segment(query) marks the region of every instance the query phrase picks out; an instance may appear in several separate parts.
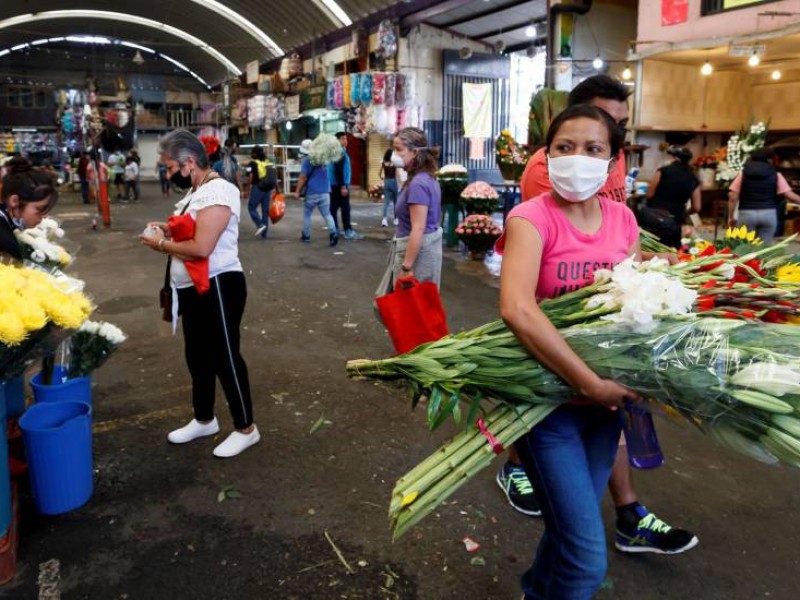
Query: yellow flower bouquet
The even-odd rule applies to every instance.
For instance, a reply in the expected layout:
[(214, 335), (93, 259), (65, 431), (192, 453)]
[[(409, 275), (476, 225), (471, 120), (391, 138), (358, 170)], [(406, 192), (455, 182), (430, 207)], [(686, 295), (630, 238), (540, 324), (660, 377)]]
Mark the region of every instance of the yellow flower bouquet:
[(32, 361), (42, 354), (54, 348), (70, 331), (78, 329), (86, 320), (93, 310), (92, 304), (82, 292), (83, 282), (62, 275), (57, 277), (39, 270), (0, 264), (0, 381), (16, 376)]

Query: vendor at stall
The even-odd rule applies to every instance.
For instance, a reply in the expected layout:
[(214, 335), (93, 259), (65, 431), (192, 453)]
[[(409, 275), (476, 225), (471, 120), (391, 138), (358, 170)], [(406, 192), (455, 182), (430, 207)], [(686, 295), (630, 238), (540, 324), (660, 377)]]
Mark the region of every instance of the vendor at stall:
[[(766, 244), (772, 244), (778, 225), (778, 210), (785, 210), (784, 200), (800, 205), (800, 196), (794, 193), (785, 178), (775, 169), (776, 152), (770, 148), (763, 148), (753, 152), (741, 172), (732, 182), (729, 189), (729, 226), (745, 225), (748, 230), (755, 231), (757, 236)], [(734, 218), (738, 209), (738, 218)]]

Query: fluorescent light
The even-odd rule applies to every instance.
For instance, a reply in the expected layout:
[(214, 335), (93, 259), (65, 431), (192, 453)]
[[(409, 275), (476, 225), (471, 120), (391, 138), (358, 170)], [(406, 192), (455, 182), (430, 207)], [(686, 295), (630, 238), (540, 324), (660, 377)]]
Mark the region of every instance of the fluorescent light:
[(235, 11), (222, 4), (216, 0), (190, 0), (203, 7), (213, 11), (239, 26), (260, 42), (266, 47), (270, 48), (275, 55), (280, 56), (285, 54), (284, 50), (261, 29)]
[(748, 61), (748, 65), (752, 67), (756, 67), (760, 64), (760, 60), (759, 56), (755, 53), (754, 53), (749, 57)]
[(54, 43), (64, 41), (65, 38), (63, 37), (57, 37), (53, 38), (49, 38), (48, 40), (50, 43)]
[(161, 57), (167, 60), (183, 70), (190, 73), (190, 69), (182, 63), (166, 55), (162, 54), (160, 54)]
[(600, 56), (599, 55), (593, 60), (592, 64), (595, 70), (600, 70), (603, 68), (604, 62)]
[(11, 51), (8, 49), (3, 49), (5, 50), (0, 50), (0, 57), (4, 56), (10, 53)]
[(346, 26), (350, 26), (353, 22), (341, 7), (333, 0), (312, 0), (316, 5), (326, 13), (337, 26), (341, 25)]
[(85, 35), (71, 35), (66, 37), (66, 41), (77, 43), (95, 44), (104, 45), (111, 44), (111, 40), (107, 38), (99, 36)]
[(632, 72), (629, 66), (626, 66), (621, 75), (623, 80), (630, 80), (632, 77)]
[(40, 39), (30, 43), (31, 46), (36, 46), (49, 43), (50, 39)]
[(525, 34), (527, 38), (532, 38), (536, 37), (536, 32), (537, 34), (536, 27), (532, 24), (528, 26), (527, 26), (525, 30)]
[(95, 10), (82, 10), (67, 10), (45, 11), (20, 15), (6, 19), (0, 21), (0, 30), (37, 21), (41, 21), (65, 18), (83, 18), (111, 20), (117, 22), (123, 22), (132, 23), (163, 31), (186, 41), (202, 50), (213, 57), (235, 75), (242, 75), (241, 70), (231, 61), (217, 50), (200, 39), (184, 31), (161, 22), (130, 14), (116, 12)]
[(11, 47), (10, 50), (12, 51), (16, 51), (29, 47), (29, 45), (28, 43), (24, 43)]
[(780, 70), (776, 70), (772, 72), (771, 77), (772, 79), (777, 81), (777, 80), (781, 79), (781, 77), (782, 75)]
[(713, 71), (713, 67), (709, 61), (706, 61), (702, 67), (701, 68), (701, 73), (702, 75), (707, 76), (711, 75)]

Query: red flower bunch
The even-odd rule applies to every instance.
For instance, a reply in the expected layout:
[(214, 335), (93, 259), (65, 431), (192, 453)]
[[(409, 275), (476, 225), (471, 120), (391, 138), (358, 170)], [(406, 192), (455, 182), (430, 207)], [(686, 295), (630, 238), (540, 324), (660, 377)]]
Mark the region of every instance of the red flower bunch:
[(219, 140), (215, 136), (206, 135), (199, 138), (203, 144), (205, 148), (207, 156), (211, 156), (219, 150), (220, 146)]

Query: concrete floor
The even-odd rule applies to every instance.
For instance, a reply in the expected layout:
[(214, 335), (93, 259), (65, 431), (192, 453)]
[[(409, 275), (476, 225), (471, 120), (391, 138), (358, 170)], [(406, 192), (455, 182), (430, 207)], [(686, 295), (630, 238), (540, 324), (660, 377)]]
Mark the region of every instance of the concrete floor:
[[(147, 221), (165, 216), (175, 200), (163, 201), (153, 185), (145, 184), (141, 202), (112, 206), (113, 230), (91, 232), (89, 212), (73, 194), (64, 196), (54, 213), (79, 249), (73, 272), (84, 279), (98, 307), (95, 318), (114, 321), (131, 337), (94, 379), (96, 493), (84, 508), (60, 517), (25, 516), (16, 580), (0, 590), (5, 598), (37, 598), (39, 566), (52, 558), (60, 561), (60, 589), (64, 598), (327, 599), (518, 599), (518, 576), (526, 568), (543, 527), (541, 521), (512, 512), (493, 480), (494, 470), (484, 472), (428, 520), (394, 544), (385, 520), (391, 484), (455, 430), (427, 433), (422, 410), (412, 414), (406, 390), (399, 386), (347, 380), (344, 369), (346, 359), (385, 356), (391, 351), (387, 337), (372, 315), (371, 296), (382, 273), (390, 230), (380, 229), (380, 205), (362, 201), (354, 207), (354, 220), (368, 238), (329, 249), (319, 216), (315, 218), (312, 244), (299, 243), (301, 208), (290, 200), (286, 218), (272, 229), (266, 242), (252, 236), (254, 227), (244, 215), (239, 246), (250, 290), (243, 334), (243, 352), (249, 366), (262, 442), (238, 458), (225, 461), (212, 458), (213, 439), (179, 447), (167, 444), (165, 434), (190, 418), (188, 374), (182, 358), (182, 340), (164, 334), (155, 300), (163, 273), (164, 257), (140, 246), (135, 238)], [(671, 524), (696, 530), (702, 542), (693, 552), (678, 556), (626, 556), (611, 550), (608, 578), (598, 599), (789, 599), (799, 597), (800, 472), (766, 467), (716, 448), (694, 431), (664, 422), (658, 425), (668, 463), (660, 470), (635, 475), (641, 499)], [(496, 318), (497, 288), (482, 266), (451, 252), (445, 258), (442, 294), (454, 332)], [(484, 565), (473, 564), (461, 541), (467, 535), (479, 543)], [(324, 535), (326, 531), (356, 572), (348, 575)], [(220, 394), (219, 414), (226, 435), (231, 421)], [(242, 496), (218, 503), (218, 493), (229, 486)], [(323, 416), (330, 423), (310, 434), (314, 423)], [(610, 536), (612, 508), (605, 503)]]

